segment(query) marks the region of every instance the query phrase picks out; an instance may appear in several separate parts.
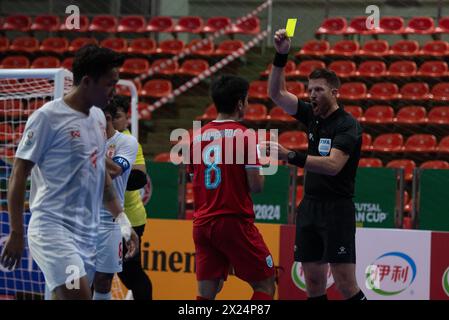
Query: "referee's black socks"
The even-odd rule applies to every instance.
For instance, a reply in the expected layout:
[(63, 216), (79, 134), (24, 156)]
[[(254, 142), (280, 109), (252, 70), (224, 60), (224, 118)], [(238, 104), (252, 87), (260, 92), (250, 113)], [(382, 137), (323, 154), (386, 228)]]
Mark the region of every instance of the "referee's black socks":
[(358, 293), (351, 297), (352, 298), (347, 299), (348, 301), (352, 301), (367, 300), (367, 299), (363, 292), (360, 290)]
[(324, 295), (312, 297), (308, 297), (307, 300), (312, 301), (316, 301), (323, 300), (321, 301), (328, 300), (327, 296), (325, 293)]

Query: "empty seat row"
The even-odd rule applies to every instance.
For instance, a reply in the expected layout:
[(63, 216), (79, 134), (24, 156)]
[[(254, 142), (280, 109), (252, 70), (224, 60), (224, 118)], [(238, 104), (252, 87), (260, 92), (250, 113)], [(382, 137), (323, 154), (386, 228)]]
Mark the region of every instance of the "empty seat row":
[(433, 134), (415, 134), (406, 139), (405, 144), (403, 135), (398, 133), (387, 133), (378, 135), (374, 140), (370, 134), (363, 133), (363, 138), (362, 151), (370, 151), (384, 153), (395, 153), (399, 152), (420, 153), (436, 152), (445, 153), (449, 153), (449, 136), (442, 138), (438, 144), (437, 139)]
[(245, 34), (258, 34), (260, 31), (260, 21), (258, 17), (249, 17), (242, 19), (237, 23), (231, 27), (232, 23), (231, 19), (227, 17), (210, 17), (205, 23), (202, 17), (196, 16), (188, 16), (179, 18), (177, 22), (172, 17), (164, 16), (157, 16), (152, 18), (147, 21), (143, 16), (135, 15), (118, 18), (112, 15), (100, 15), (94, 16), (91, 20), (86, 16), (80, 16), (79, 29), (71, 29), (70, 25), (73, 23), (72, 18), (66, 20), (54, 15), (43, 15), (37, 16), (33, 19), (27, 15), (12, 15), (5, 18), (4, 22), (0, 26), (0, 30), (7, 31), (19, 31), (23, 32), (34, 31), (46, 31), (50, 32), (61, 31), (69, 31), (85, 32), (90, 31), (94, 32), (119, 33), (127, 32), (132, 33), (159, 32), (182, 33), (212, 33), (224, 28), (229, 27), (228, 34), (238, 33)]
[(390, 46), (388, 42), (384, 40), (375, 40), (367, 41), (361, 48), (359, 42), (354, 40), (342, 40), (335, 43), (332, 47), (328, 41), (324, 40), (312, 40), (305, 43), (303, 47), (296, 53), (296, 57), (300, 58), (307, 56), (319, 57), (324, 56), (332, 57), (336, 56), (351, 57), (355, 56), (380, 57), (396, 56), (401, 57), (441, 57), (449, 55), (449, 42), (441, 40), (428, 41), (421, 48), (417, 41), (413, 40), (401, 40), (396, 42)]
[(367, 28), (367, 16), (359, 16), (351, 19), (348, 24), (346, 17), (333, 17), (325, 19), (316, 31), (318, 35), (324, 34), (335, 35), (349, 35), (353, 34), (368, 35), (391, 34), (398, 34), (402, 35), (411, 34), (428, 34), (449, 33), (449, 17), (441, 17), (438, 22), (438, 27), (433, 18), (428, 16), (412, 17), (406, 25), (404, 19), (398, 16), (382, 16), (379, 21), (379, 26)]

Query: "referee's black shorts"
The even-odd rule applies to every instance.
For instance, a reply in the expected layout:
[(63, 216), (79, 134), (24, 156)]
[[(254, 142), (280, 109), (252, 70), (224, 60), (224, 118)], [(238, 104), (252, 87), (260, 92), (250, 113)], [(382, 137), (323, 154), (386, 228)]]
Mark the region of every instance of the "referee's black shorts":
[(355, 217), (355, 207), (351, 198), (342, 198), (334, 200), (317, 200), (304, 198), (297, 209), (296, 226), (296, 236), (294, 252), (295, 257), (295, 261), (304, 262), (352, 263), (356, 263), (355, 240), (355, 232), (356, 228)]

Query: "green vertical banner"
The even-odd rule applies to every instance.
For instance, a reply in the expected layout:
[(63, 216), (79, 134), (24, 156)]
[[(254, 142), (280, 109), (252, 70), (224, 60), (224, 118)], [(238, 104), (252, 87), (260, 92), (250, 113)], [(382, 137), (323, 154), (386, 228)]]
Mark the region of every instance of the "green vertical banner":
[(286, 166), (279, 166), (276, 174), (265, 176), (264, 188), (262, 193), (254, 194), (251, 195), (254, 203), (254, 210), (256, 217), (256, 222), (264, 223), (287, 224), (288, 220), (289, 190), (289, 179), (290, 169)]
[(426, 169), (421, 171), (419, 182), (419, 201), (418, 228), (420, 229), (436, 231), (449, 231), (449, 204), (448, 199), (449, 193), (448, 189), (449, 175), (449, 170), (440, 170)]
[(146, 165), (147, 171), (151, 178), (152, 184), (152, 195), (150, 201), (145, 206), (148, 218), (173, 219), (178, 219), (178, 175), (179, 171), (178, 166), (171, 163), (165, 163), (146, 161)]
[(354, 200), (356, 212), (356, 220), (357, 226), (363, 227), (382, 228), (395, 228), (396, 192), (397, 179), (396, 170), (389, 168), (358, 168), (356, 177), (355, 196)]

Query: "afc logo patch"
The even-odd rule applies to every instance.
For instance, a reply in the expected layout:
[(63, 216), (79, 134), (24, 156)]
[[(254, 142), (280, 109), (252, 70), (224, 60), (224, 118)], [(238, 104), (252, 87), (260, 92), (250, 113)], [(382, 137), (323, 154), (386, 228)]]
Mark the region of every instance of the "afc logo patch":
[(266, 262), (268, 267), (271, 268), (273, 267), (273, 260), (271, 255), (270, 255), (266, 257)]
[(319, 142), (318, 149), (318, 151), (321, 156), (325, 156), (329, 155), (331, 148), (331, 139), (321, 138)]

